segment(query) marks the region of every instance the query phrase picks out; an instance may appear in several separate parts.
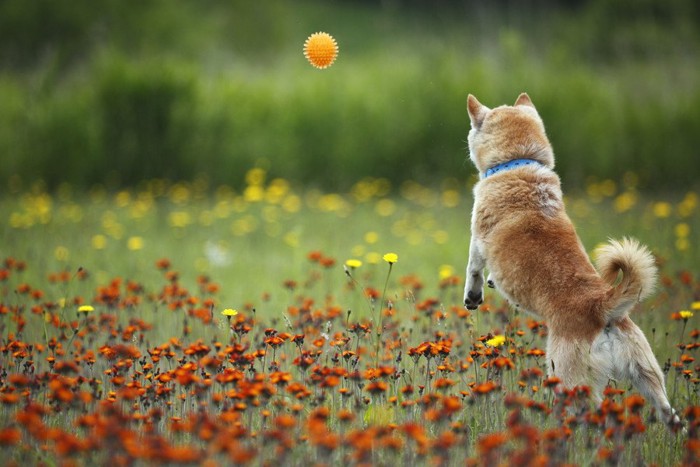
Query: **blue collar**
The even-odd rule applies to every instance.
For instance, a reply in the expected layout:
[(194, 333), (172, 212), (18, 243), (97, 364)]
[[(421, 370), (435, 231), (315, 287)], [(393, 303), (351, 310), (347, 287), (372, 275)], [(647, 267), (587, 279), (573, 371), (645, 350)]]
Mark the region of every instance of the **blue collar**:
[(506, 171), (520, 167), (536, 164), (537, 165), (542, 166), (541, 163), (533, 159), (515, 159), (510, 161), (496, 165), (486, 170), (482, 177), (484, 179), (490, 176), (500, 172)]

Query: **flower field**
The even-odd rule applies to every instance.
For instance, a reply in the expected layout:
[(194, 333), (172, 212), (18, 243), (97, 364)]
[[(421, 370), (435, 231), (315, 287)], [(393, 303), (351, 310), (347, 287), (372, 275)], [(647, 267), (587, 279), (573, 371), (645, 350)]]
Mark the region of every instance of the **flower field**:
[(468, 186), (452, 179), (430, 188), (411, 182), (392, 187), (385, 179), (363, 179), (345, 194), (296, 189), (283, 179), (267, 180), (264, 170), (252, 169), (241, 187), (211, 187), (203, 179), (190, 183), (149, 182), (131, 190), (74, 192), (66, 185), (50, 195), (39, 185), (21, 188), (17, 183), (0, 201), (0, 444), (6, 465), (284, 464), (297, 465), (419, 465), (697, 464), (700, 457), (699, 341), (700, 291), (700, 201), (694, 191), (656, 197), (639, 192), (631, 175), (621, 182), (591, 180), (582, 192), (567, 199), (568, 209), (588, 250), (610, 237), (636, 236), (656, 253), (661, 273), (657, 294), (638, 306), (632, 317), (643, 328), (666, 374), (669, 399), (684, 421), (685, 432), (671, 433), (627, 382), (610, 381), (603, 404), (595, 407), (585, 386), (554, 394), (555, 379), (546, 377), (546, 324), (509, 308), (492, 290), (479, 310), (471, 312), (461, 306), (471, 201)]

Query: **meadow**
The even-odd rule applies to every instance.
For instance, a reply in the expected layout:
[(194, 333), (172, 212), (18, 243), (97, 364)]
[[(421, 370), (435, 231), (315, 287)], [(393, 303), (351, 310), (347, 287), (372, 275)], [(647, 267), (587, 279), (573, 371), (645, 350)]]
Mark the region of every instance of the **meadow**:
[(449, 179), (430, 187), (409, 181), (396, 185), (383, 178), (363, 178), (341, 193), (302, 188), (257, 168), (247, 171), (240, 186), (214, 185), (202, 178), (188, 183), (151, 180), (125, 190), (79, 190), (65, 184), (50, 192), (40, 183), (22, 186), (17, 180), (0, 200), (0, 441), (5, 465), (54, 465), (237, 464), (356, 465), (402, 463), (409, 465), (697, 464), (700, 452), (700, 418), (698, 349), (700, 302), (699, 260), (700, 202), (697, 191), (651, 195), (640, 192), (633, 173), (619, 180), (590, 180), (565, 201), (588, 251), (609, 237), (633, 235), (651, 247), (662, 271), (657, 293), (634, 310), (633, 319), (643, 328), (665, 372), (670, 401), (683, 419), (687, 433), (671, 433), (626, 382), (611, 381), (601, 406), (592, 406), (586, 387), (555, 395), (545, 364), (546, 324), (512, 310), (491, 290), (479, 310), (469, 312), (462, 306), (463, 270), (467, 260), (470, 183)]
[[(27, 183), (41, 178), (52, 191), (65, 181), (88, 190), (95, 183), (117, 188), (156, 178), (190, 180), (203, 173), (215, 184), (242, 184), (247, 168), (264, 167), (271, 175), (333, 191), (347, 191), (358, 180), (370, 175), (390, 179), (395, 185), (411, 179), (424, 184), (465, 172), (464, 152), (468, 122), (465, 97), (472, 92), (487, 106), (512, 104), (520, 92), (528, 92), (546, 124), (548, 134), (558, 154), (557, 170), (564, 180), (581, 184), (586, 176), (621, 179), (628, 170), (636, 173), (644, 187), (669, 190), (698, 183), (696, 156), (700, 141), (700, 27), (698, 2), (691, 0), (591, 0), (583, 2), (549, 0), (532, 4), (446, 0), (434, 5), (411, 0), (346, 2), (269, 0), (260, 5), (241, 0), (121, 2), (113, 0), (61, 2), (6, 0), (0, 4), (0, 103), (0, 183), (6, 183), (18, 175)], [(301, 51), (305, 38), (322, 29), (338, 40), (340, 55), (332, 67), (321, 72), (308, 65)]]

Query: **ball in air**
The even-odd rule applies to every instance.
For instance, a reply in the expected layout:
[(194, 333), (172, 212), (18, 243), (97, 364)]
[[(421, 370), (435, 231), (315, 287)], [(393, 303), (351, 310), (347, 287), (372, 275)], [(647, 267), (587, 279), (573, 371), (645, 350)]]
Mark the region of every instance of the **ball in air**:
[(310, 64), (319, 69), (325, 69), (332, 65), (338, 54), (338, 46), (336, 40), (330, 35), (324, 32), (317, 32), (308, 37), (304, 44), (304, 54)]

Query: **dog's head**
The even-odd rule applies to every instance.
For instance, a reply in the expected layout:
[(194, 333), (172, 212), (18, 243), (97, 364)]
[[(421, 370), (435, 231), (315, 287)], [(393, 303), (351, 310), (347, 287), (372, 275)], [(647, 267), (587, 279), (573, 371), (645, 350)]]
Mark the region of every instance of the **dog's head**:
[(471, 122), (471, 128), (468, 138), (470, 157), (478, 170), (482, 174), (491, 167), (516, 159), (533, 159), (550, 168), (554, 168), (554, 158), (552, 149), (545, 132), (543, 123), (534, 105), (526, 93), (521, 93), (513, 106), (502, 106), (490, 109), (482, 104), (472, 95), (468, 95), (467, 106)]

